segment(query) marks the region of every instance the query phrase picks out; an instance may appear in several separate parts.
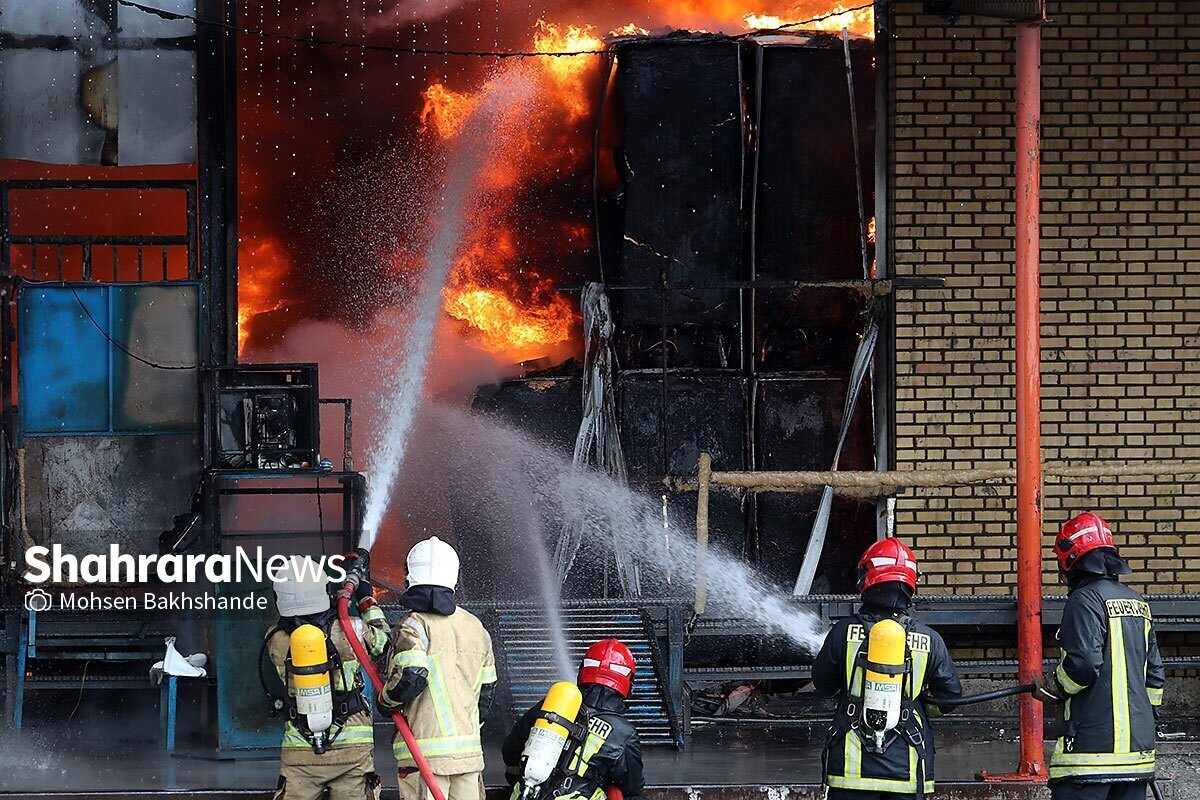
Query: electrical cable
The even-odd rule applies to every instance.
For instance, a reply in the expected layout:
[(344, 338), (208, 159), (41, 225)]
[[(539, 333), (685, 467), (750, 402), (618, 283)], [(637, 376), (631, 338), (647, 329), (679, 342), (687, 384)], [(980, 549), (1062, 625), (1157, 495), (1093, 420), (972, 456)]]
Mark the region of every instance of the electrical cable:
[(167, 370), (194, 370), (199, 368), (200, 364), (186, 365), (167, 365), (156, 363), (133, 352), (117, 341), (98, 323), (77, 293), (74, 286), (70, 284), (65, 284), (72, 294), (90, 322), (110, 344), (134, 360), (152, 368)]
[[(611, 52), (610, 48), (560, 51), (532, 51), (466, 50), (447, 48), (430, 48), (381, 45), (358, 41), (327, 39), (309, 35), (288, 34), (281, 31), (261, 29), (227, 23), (222, 21), (202, 19), (196, 16), (149, 6), (132, 0), (117, 0), (117, 3), (169, 21), (190, 21), (196, 24), (215, 27), (240, 33), (316, 46), (327, 46), (359, 49), (372, 52), (406, 53), (412, 55), (478, 57), (498, 59), (542, 57), (568, 57), (586, 55), (603, 55)], [(854, 7), (841, 9), (800, 21), (785, 23), (770, 29), (752, 31), (725, 37), (731, 40), (739, 40), (750, 36), (785, 31), (843, 15), (875, 7), (877, 2), (869, 2)]]
[(81, 703), (85, 688), (88, 669), (93, 659), (87, 659), (84, 664), (81, 680), (80, 688), (76, 703), (69, 716), (68, 721), (72, 720)]

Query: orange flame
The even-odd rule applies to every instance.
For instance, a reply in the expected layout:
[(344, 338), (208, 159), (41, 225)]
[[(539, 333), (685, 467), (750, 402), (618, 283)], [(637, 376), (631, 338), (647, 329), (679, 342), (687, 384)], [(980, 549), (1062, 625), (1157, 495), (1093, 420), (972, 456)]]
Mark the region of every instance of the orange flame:
[(290, 269), (289, 259), (283, 250), (282, 244), (276, 239), (269, 238), (261, 241), (239, 259), (238, 282), (238, 355), (243, 353), (249, 337), (250, 322), (255, 315), (277, 310), (284, 306), (284, 301), (277, 298), (275, 288)]
[(552, 345), (569, 339), (574, 315), (573, 308), (560, 296), (555, 296), (547, 305), (523, 307), (519, 306), (500, 291), (493, 289), (472, 288), (461, 291), (446, 292), (445, 310), (452, 316), (468, 323), (479, 331), (484, 345), (493, 351), (518, 350), (536, 345)]
[(634, 23), (627, 23), (625, 25), (612, 29), (609, 35), (614, 37), (631, 36), (645, 36), (649, 34), (648, 30), (639, 26)]
[[(540, 52), (582, 52), (603, 50), (604, 44), (590, 25), (580, 26), (571, 25), (561, 28), (542, 19), (536, 22), (533, 39), (534, 49)], [(576, 89), (585, 72), (592, 66), (594, 59), (588, 55), (545, 57), (543, 67), (553, 79), (565, 88)], [(586, 103), (581, 102), (582, 110), (587, 111)]]
[(806, 30), (839, 31), (845, 28), (851, 32), (870, 38), (874, 38), (874, 13), (871, 7), (848, 10), (846, 6), (838, 4), (831, 7), (824, 3), (803, 3), (787, 15), (776, 15), (760, 13), (747, 13), (742, 16), (743, 24), (747, 29), (769, 31), (788, 25), (782, 32), (800, 32)]
[[(444, 293), (444, 311), (474, 329), (482, 346), (494, 352), (526, 351), (570, 341), (577, 314), (569, 301), (559, 293), (554, 281), (527, 266), (513, 232), (518, 221), (514, 210), (506, 203), (490, 203), (475, 212), (470, 237), (456, 263)], [(491, 191), (515, 189), (537, 182), (559, 179), (577, 169), (589, 155), (589, 150), (577, 143), (576, 128), (590, 119), (591, 107), (587, 82), (597, 74), (596, 60), (588, 55), (546, 57), (537, 60), (538, 104), (522, 122), (522, 139), (508, 152), (488, 165), (485, 179)], [(458, 135), (487, 86), (474, 93), (456, 91), (436, 82), (423, 92), (422, 127), (444, 141)], [(532, 47), (541, 52), (577, 52), (603, 49), (604, 44), (592, 26), (556, 25), (543, 19), (534, 24)], [(575, 249), (586, 246), (590, 233), (568, 224), (555, 237), (550, 248)]]
[(467, 118), (478, 103), (478, 99), (467, 94), (456, 92), (439, 83), (433, 83), (422, 94), (424, 104), (419, 116), (422, 130), (433, 130), (441, 139), (452, 139), (459, 133)]

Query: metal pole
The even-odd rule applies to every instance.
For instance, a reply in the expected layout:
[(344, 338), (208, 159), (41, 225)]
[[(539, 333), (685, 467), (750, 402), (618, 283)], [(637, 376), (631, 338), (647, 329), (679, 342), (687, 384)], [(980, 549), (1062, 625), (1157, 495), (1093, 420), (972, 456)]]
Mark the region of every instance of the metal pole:
[[(1042, 541), (1040, 411), (1039, 235), (1040, 231), (1040, 22), (1018, 24), (1016, 38), (1016, 238), (1015, 345), (1016, 389), (1017, 599), (1018, 683), (1028, 684), (1042, 674), (1042, 596), (1041, 567)], [(1030, 695), (1023, 695), (1019, 701), (1020, 759), (1016, 773), (985, 777), (1002, 780), (1045, 781), (1048, 775), (1044, 759), (1042, 706)]]
[(709, 483), (712, 472), (711, 456), (707, 453), (700, 453), (698, 467), (698, 494), (697, 501), (695, 575), (694, 614), (698, 617), (705, 612), (707, 596), (707, 552), (709, 536), (708, 521)]
[[(1016, 347), (1018, 643), (1018, 683), (1028, 683), (1041, 675), (1043, 658), (1041, 606), (1042, 504), (1040, 417), (1040, 71), (1041, 22), (1017, 24), (1016, 197)], [(1021, 754), (1018, 774), (1044, 780), (1047, 774), (1044, 758), (1042, 705), (1029, 694), (1019, 700)]]

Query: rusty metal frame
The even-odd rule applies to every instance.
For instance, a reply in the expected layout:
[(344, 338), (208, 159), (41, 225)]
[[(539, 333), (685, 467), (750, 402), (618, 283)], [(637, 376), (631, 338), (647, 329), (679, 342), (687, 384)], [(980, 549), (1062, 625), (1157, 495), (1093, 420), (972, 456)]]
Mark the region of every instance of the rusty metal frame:
[[(0, 275), (13, 277), (11, 251), (14, 246), (31, 246), (33, 255), (30, 276), (19, 276), (35, 280), (63, 281), (63, 250), (67, 247), (80, 247), (82, 255), (82, 278), (85, 282), (94, 280), (91, 268), (93, 254), (96, 247), (113, 247), (115, 280), (117, 261), (116, 248), (124, 246), (138, 246), (138, 281), (145, 280), (145, 248), (160, 248), (162, 257), (161, 275), (147, 279), (167, 281), (167, 247), (187, 247), (187, 276), (178, 280), (196, 280), (200, 278), (197, 227), (197, 195), (195, 182), (185, 180), (147, 180), (133, 181), (111, 180), (2, 180), (0, 184)], [(43, 191), (47, 190), (88, 190), (183, 191), (186, 197), (186, 233), (175, 235), (36, 234), (13, 234), (10, 227), (11, 193), (15, 191)], [(37, 251), (37, 247), (56, 247), (57, 259), (57, 273), (49, 277), (39, 277)]]

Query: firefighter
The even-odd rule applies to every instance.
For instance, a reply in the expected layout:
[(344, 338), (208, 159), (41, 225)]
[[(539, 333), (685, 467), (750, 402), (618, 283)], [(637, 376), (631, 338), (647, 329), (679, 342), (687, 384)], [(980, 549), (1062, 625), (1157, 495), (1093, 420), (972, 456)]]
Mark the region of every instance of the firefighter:
[[(280, 618), (265, 635), (264, 646), (280, 682), (275, 687), (264, 678), (263, 686), (273, 698), (277, 711), (286, 711), (277, 800), (319, 800), (328, 789), (330, 800), (362, 800), (375, 794), (380, 783), (374, 767), (373, 752), (374, 743), (370, 707), (363, 697), (364, 680), (362, 670), (338, 621), (336, 608), (331, 605), (328, 579), (317, 561), (293, 556), (273, 586)], [(378, 658), (386, 649), (390, 628), (374, 598), (373, 587), (365, 573), (367, 554), (363, 550), (347, 560), (360, 566), (351, 574), (359, 617), (352, 620), (357, 634), (370, 654)], [(318, 723), (321, 713), (313, 713), (307, 697), (297, 698), (297, 687), (317, 676), (325, 689), (325, 719)], [(297, 645), (309, 633), (317, 656), (303, 665), (292, 663), (298, 656)]]
[[(919, 577), (913, 552), (896, 538), (886, 538), (871, 545), (860, 560), (857, 575), (862, 604), (857, 613), (838, 622), (828, 634), (812, 668), (813, 687), (819, 694), (835, 697), (837, 705), (823, 757), (825, 781), (829, 797), (860, 800), (904, 795), (921, 797), (934, 791), (934, 745), (928, 719), (943, 712), (936, 703), (960, 697), (962, 691), (957, 670), (940, 635), (908, 615)], [(891, 650), (887, 659), (877, 654)]]
[(1059, 631), (1060, 660), (1054, 673), (1046, 678), (1035, 696), (1044, 701), (1063, 701), (1064, 730), (1050, 757), (1049, 782), (1055, 800), (1128, 800), (1144, 798), (1155, 771), (1156, 716), (1162, 701), (1165, 675), (1148, 604), (1134, 591), (1120, 583), (1119, 576), (1132, 571), (1118, 553), (1110, 528), (1098, 515), (1087, 511), (1064, 523), (1054, 543), (1054, 553), (1069, 591)]
[[(606, 788), (613, 785), (622, 791), (624, 800), (634, 800), (641, 794), (644, 784), (641, 750), (638, 734), (625, 715), (625, 702), (631, 691), (635, 670), (635, 661), (628, 648), (615, 638), (593, 643), (584, 656), (577, 681), (582, 694), (584, 713), (575, 719), (582, 727), (579, 735), (568, 740), (550, 777), (533, 796), (538, 800), (604, 800)], [(505, 739), (502, 750), (508, 781), (514, 788), (512, 800), (521, 800), (522, 756), (541, 708), (536, 706), (525, 713)]]
[[(435, 537), (417, 543), (407, 556), (407, 590), (398, 600), (408, 611), (394, 627), (384, 687), (378, 698), (379, 709), (387, 715), (402, 710), (447, 800), (483, 800), (483, 756), (479, 729), (489, 710), (497, 677), (491, 639), (479, 619), (456, 604), (454, 595), (459, 573), (459, 557), (452, 546)], [(394, 736), (393, 747), (399, 771), (399, 786), (402, 800), (428, 800), (430, 795), (401, 736)]]

